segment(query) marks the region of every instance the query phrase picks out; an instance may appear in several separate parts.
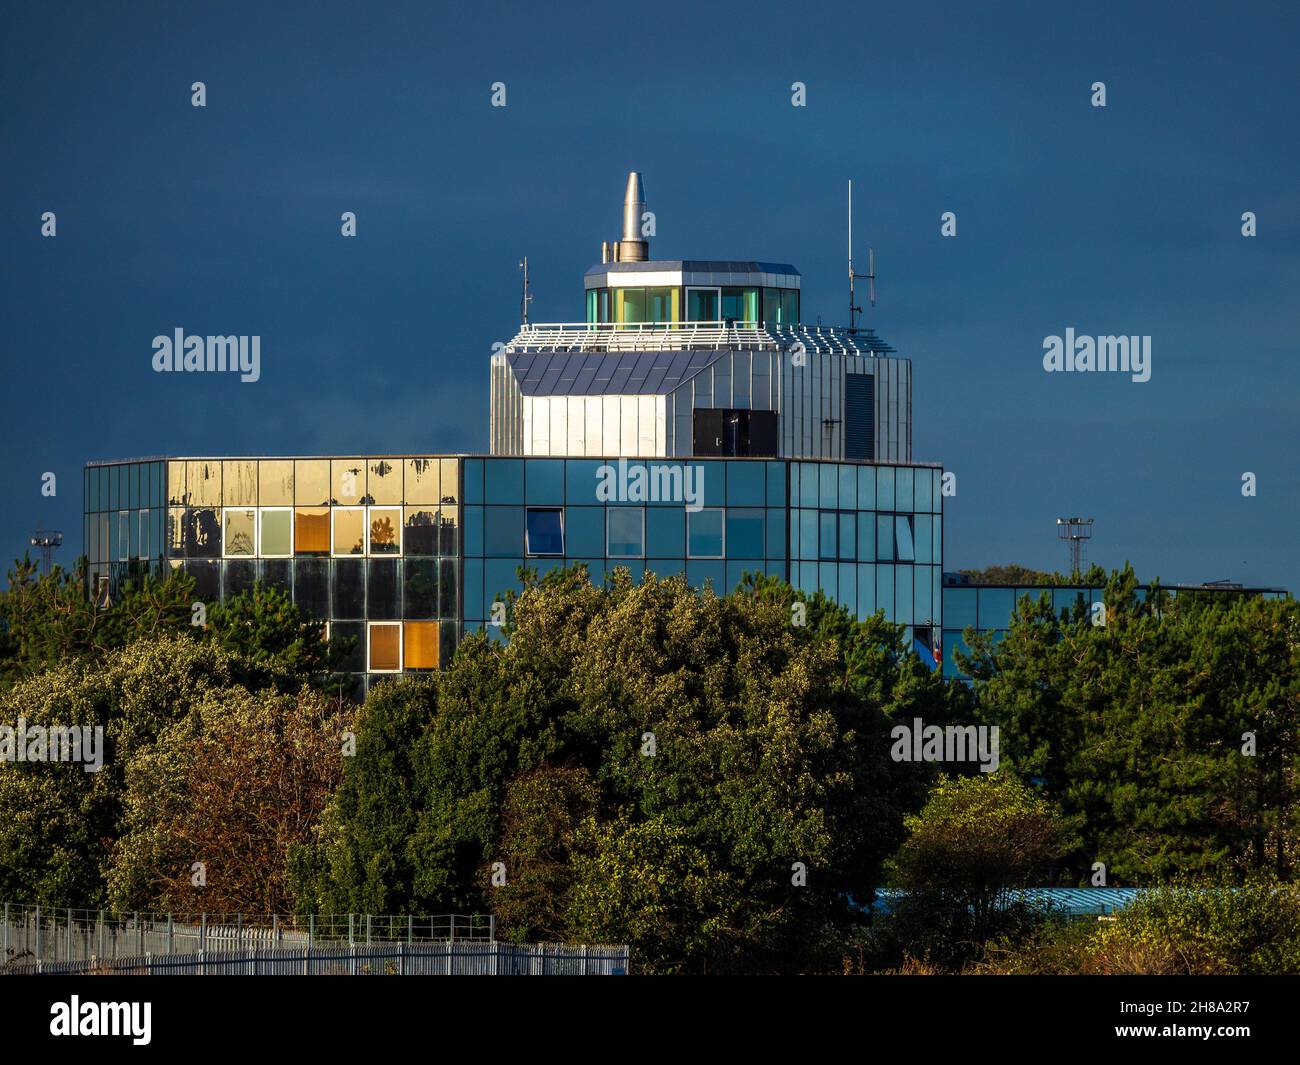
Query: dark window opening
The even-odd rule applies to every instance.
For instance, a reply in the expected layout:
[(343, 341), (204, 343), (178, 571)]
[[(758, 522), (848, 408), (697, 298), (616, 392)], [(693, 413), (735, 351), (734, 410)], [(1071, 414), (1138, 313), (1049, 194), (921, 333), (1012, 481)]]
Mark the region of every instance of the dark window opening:
[(778, 435), (777, 412), (729, 408), (695, 409), (693, 453), (698, 456), (754, 456), (775, 457), (777, 453)]
[(526, 554), (532, 556), (560, 556), (564, 554), (564, 544), (562, 510), (558, 508), (528, 508), (526, 515)]

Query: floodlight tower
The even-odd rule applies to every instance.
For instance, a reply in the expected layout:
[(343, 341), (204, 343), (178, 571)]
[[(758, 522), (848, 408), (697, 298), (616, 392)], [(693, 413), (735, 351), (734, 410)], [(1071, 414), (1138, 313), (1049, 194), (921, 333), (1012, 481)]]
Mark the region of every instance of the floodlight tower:
[(1058, 518), (1056, 522), (1058, 530), (1058, 538), (1069, 542), (1071, 561), (1071, 575), (1082, 572), (1082, 563), (1086, 556), (1086, 542), (1091, 538), (1094, 522), (1093, 518), (1084, 519), (1077, 517), (1071, 518)]
[(62, 545), (63, 535), (61, 531), (36, 529), (29, 541), (31, 546), (40, 548), (42, 556), (42, 569), (45, 574), (49, 574), (51, 570), (54, 550)]

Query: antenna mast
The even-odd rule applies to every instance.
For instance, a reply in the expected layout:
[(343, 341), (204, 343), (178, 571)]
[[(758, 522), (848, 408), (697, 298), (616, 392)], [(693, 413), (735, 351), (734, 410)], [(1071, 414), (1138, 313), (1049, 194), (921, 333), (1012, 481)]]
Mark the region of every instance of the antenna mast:
[(865, 274), (855, 273), (853, 261), (852, 182), (850, 178), (848, 185), (848, 267), (849, 289), (849, 334), (855, 333), (857, 316), (862, 313), (862, 308), (856, 305), (855, 286), (855, 279), (864, 279), (869, 281), (869, 296), (871, 307), (876, 305), (875, 287), (874, 249), (869, 247), (869, 259), (868, 272)]
[(521, 325), (528, 325), (528, 304), (534, 299), (530, 291), (527, 256), (525, 255), (519, 265), (523, 273), (521, 296)]

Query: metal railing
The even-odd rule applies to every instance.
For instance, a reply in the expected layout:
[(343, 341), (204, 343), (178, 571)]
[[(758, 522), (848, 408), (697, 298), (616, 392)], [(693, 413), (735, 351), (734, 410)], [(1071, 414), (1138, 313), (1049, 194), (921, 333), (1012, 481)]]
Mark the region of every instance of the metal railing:
[(754, 322), (690, 322), (602, 323), (554, 323), (525, 325), (506, 346), (505, 353), (526, 353), (684, 350), (757, 349), (785, 349), (801, 341), (809, 353), (872, 356), (893, 354), (894, 350), (870, 329), (860, 328), (853, 332), (838, 327), (807, 325), (772, 325)]
[(0, 929), (0, 972), (14, 966), (103, 963), (118, 959), (250, 950), (309, 949), (320, 947), (369, 947), (377, 944), (488, 943), (495, 941), (494, 919), (489, 915), (379, 915), (357, 914), (290, 917), (276, 915), (115, 913), (104, 910), (55, 909), (4, 903)]
[(0, 974), (269, 974), (604, 975), (627, 972), (629, 952), (625, 945), (520, 945), (496, 942), (494, 919), (489, 915), (376, 915), (356, 914), (298, 917), (234, 914), (119, 914), (104, 910), (55, 909), (4, 903), (0, 940)]

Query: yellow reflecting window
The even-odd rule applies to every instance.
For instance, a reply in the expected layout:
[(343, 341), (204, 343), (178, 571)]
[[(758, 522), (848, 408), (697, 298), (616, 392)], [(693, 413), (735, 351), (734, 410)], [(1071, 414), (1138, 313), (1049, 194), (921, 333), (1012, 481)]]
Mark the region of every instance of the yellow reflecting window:
[(252, 506), (257, 504), (257, 460), (226, 460), (222, 463), (223, 471), (223, 498), (225, 506), (230, 507)]
[(436, 504), (440, 502), (439, 489), (439, 479), (440, 465), (439, 460), (431, 458), (407, 458), (405, 462), (405, 496), (404, 501), (408, 504)]
[(252, 508), (226, 508), (223, 513), (223, 541), (224, 553), (227, 557), (250, 556), (255, 555), (255, 535), (256, 513)]
[(311, 556), (329, 555), (330, 551), (330, 509), (326, 507), (296, 508), (294, 527), (295, 554)]
[(367, 464), (369, 495), (373, 504), (398, 504), (402, 503), (403, 464), (401, 459), (378, 458), (369, 460)]
[(333, 528), (332, 554), (337, 555), (365, 555), (366, 517), (365, 508), (334, 507), (332, 511)]
[(182, 461), (168, 461), (167, 466), (167, 497), (169, 506), (181, 506), (185, 505), (186, 483), (186, 463)]
[(369, 512), (369, 545), (371, 554), (400, 554), (401, 540), (402, 511), (400, 507), (370, 507)]
[(369, 671), (374, 672), (396, 672), (401, 670), (401, 625), (397, 623), (371, 623), (368, 628), (369, 644)]
[(441, 474), (441, 503), (458, 503), (458, 460), (453, 458), (440, 460)]
[(221, 462), (201, 460), (187, 461), (186, 484), (187, 504), (193, 507), (222, 506), (221, 482)]
[(293, 505), (294, 501), (294, 460), (260, 460), (259, 465), (259, 495), (258, 502), (263, 506)]
[(366, 461), (358, 458), (331, 459), (331, 493), (334, 502), (339, 505), (352, 505), (362, 503), (366, 495)]
[(409, 670), (429, 669), (434, 670), (439, 669), (439, 624), (434, 621), (409, 621), (404, 624), (404, 667)]
[(295, 502), (301, 505), (316, 506), (327, 505), (330, 501), (330, 462), (325, 459), (313, 459), (309, 460), (297, 460), (295, 464)]

